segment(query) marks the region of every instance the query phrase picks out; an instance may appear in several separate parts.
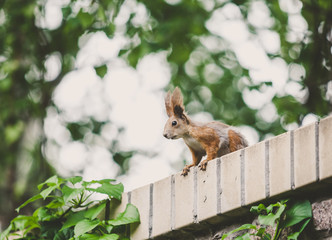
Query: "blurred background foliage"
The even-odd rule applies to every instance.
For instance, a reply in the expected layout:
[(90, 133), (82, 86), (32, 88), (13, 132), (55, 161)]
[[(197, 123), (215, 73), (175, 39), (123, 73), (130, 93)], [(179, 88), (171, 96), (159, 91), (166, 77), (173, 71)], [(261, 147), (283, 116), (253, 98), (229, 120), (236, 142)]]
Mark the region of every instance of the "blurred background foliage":
[[(49, 106), (60, 111), (52, 100), (53, 92), (66, 74), (75, 69), (75, 59), (80, 48), (79, 43), (80, 38), (88, 33), (103, 32), (111, 39), (118, 30), (133, 41), (119, 52), (119, 56), (135, 67), (141, 58), (150, 53), (166, 51), (172, 74), (168, 89), (178, 86), (182, 89), (188, 113), (193, 114), (203, 111), (208, 112), (215, 118), (232, 125), (249, 125), (258, 131), (261, 140), (269, 134), (276, 135), (284, 132), (289, 124), (300, 123), (309, 112), (321, 117), (330, 113), (332, 96), (331, 51), (332, 1), (316, 0), (291, 1), (302, 6), (301, 14), (307, 23), (307, 29), (302, 37), (291, 40), (289, 22), (292, 14), (280, 8), (281, 1), (259, 1), (249, 0), (223, 1), (185, 0), (171, 1), (155, 0), (151, 1), (137, 0), (138, 4), (146, 9), (148, 20), (143, 24), (136, 24), (134, 12), (128, 18), (123, 29), (117, 29), (115, 20), (127, 0), (90, 0), (84, 7), (79, 4), (80, 0), (62, 1), (62, 21), (56, 28), (44, 27), (43, 18), (48, 0), (21, 1), (17, 0), (5, 0), (0, 2), (0, 162), (0, 213), (1, 229), (5, 228), (14, 215), (14, 208), (35, 193), (35, 186), (53, 174), (54, 170), (47, 160), (43, 150), (46, 139), (43, 125)], [(208, 30), (207, 23), (214, 13), (230, 4), (239, 6), (243, 20), (252, 35), (257, 35), (260, 29), (250, 21), (250, 9), (255, 2), (261, 2), (268, 8), (272, 24), (266, 28), (279, 34), (280, 42), (280, 50), (267, 54), (270, 59), (282, 58), (287, 64), (290, 72), (294, 66), (306, 69), (297, 80), (305, 94), (300, 98), (286, 92), (274, 94), (272, 101), (278, 114), (272, 121), (265, 121), (259, 114), (259, 109), (248, 106), (243, 97), (243, 91), (253, 91), (262, 92), (274, 87), (274, 82), (264, 79), (258, 83), (252, 80), (250, 69), (242, 65), (227, 40)], [(98, 135), (105, 122), (91, 118), (84, 122), (65, 122), (73, 140), (82, 140), (88, 130)], [(121, 168), (120, 175), (128, 170), (128, 162), (136, 150), (122, 152), (117, 149), (117, 142), (113, 141), (109, 148), (114, 160)], [(57, 76), (50, 80), (45, 66), (46, 60), (55, 54), (62, 64)], [(102, 78), (107, 72), (106, 64), (95, 66), (96, 74)]]

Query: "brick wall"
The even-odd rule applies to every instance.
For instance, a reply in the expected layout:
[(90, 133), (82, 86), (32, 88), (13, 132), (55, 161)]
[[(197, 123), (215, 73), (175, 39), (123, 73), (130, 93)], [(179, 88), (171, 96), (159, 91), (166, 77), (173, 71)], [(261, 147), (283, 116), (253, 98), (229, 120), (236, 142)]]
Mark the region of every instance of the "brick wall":
[(258, 202), (271, 202), (288, 197), (308, 198), (313, 203), (314, 213), (313, 228), (317, 231), (329, 231), (332, 226), (332, 200), (324, 200), (332, 197), (332, 116), (320, 121), (283, 134), (214, 160), (210, 161), (206, 171), (201, 171), (193, 167), (187, 177), (182, 177), (179, 172), (167, 178), (124, 194), (122, 203), (115, 207), (115, 213), (123, 210), (127, 202), (131, 202), (138, 207), (141, 217), (141, 225), (131, 226), (131, 239), (211, 239), (215, 236), (219, 237), (218, 232), (226, 231), (229, 225), (234, 227), (242, 222), (246, 223), (250, 206)]

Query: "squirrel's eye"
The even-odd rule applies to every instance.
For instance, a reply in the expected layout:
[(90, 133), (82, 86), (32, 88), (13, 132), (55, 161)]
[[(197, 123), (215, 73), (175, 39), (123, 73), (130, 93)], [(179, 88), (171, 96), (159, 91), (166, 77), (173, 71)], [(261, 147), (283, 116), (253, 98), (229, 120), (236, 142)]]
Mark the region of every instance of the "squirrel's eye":
[(176, 120), (175, 122), (174, 120), (172, 123), (172, 126), (176, 126), (177, 124)]

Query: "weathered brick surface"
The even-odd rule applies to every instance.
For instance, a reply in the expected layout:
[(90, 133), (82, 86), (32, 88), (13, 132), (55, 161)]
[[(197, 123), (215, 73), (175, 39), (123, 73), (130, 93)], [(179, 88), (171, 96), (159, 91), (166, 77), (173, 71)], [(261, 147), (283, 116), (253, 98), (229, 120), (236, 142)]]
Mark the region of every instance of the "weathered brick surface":
[[(321, 120), (321, 121), (275, 137), (209, 162), (206, 171), (201, 171), (196, 167), (192, 168), (188, 175), (184, 177), (179, 173), (150, 185), (131, 191), (129, 201), (138, 207), (141, 217), (141, 223), (137, 228), (135, 225), (131, 226), (131, 239), (146, 239), (154, 237), (159, 240), (168, 239), (209, 239), (220, 238), (220, 233), (224, 230), (228, 220), (237, 224), (251, 223), (246, 220), (250, 205), (272, 197), (276, 199), (280, 196), (295, 196), (299, 193), (308, 197), (315, 202), (312, 206), (313, 210), (313, 229), (302, 235), (303, 239), (331, 239), (332, 224), (332, 117)], [(114, 207), (114, 214), (123, 211), (128, 200), (127, 195), (123, 196), (123, 202)], [(321, 197), (330, 198), (323, 201), (316, 201)]]
[(153, 206), (152, 229), (152, 236), (157, 236), (166, 232), (171, 231), (171, 195), (172, 197), (171, 188), (171, 177), (164, 179), (154, 183), (153, 186)]
[(294, 131), (294, 180), (295, 188), (299, 188), (311, 183), (315, 182), (317, 178), (316, 173), (316, 151), (315, 138), (316, 140), (315, 133), (315, 123), (314, 123), (307, 126), (299, 128)]
[(149, 238), (149, 234), (150, 208), (150, 185), (147, 185), (140, 188), (136, 189), (131, 192), (131, 203), (135, 205), (138, 209), (139, 210), (141, 223), (139, 225), (135, 224), (131, 224), (131, 239), (134, 240), (138, 240), (147, 239)]
[(245, 205), (249, 205), (260, 200), (265, 199), (266, 195), (266, 187), (265, 178), (266, 174), (265, 170), (265, 142), (261, 142), (245, 149), (245, 161), (244, 165), (245, 173), (245, 185), (244, 183), (245, 189)]
[(319, 126), (319, 157), (320, 163), (319, 170), (320, 178), (326, 180), (324, 179), (332, 178), (332, 116), (327, 118), (320, 121)]
[(231, 211), (235, 210), (241, 206), (241, 157), (242, 151), (239, 151), (226, 155), (221, 158), (221, 193), (222, 191), (221, 198), (221, 214), (231, 214)]
[(175, 181), (175, 200), (174, 209), (175, 214), (173, 226), (177, 229), (186, 226), (194, 222), (194, 204), (196, 196), (194, 196), (194, 173), (196, 170), (192, 167), (187, 176), (181, 176), (181, 172), (174, 175)]
[(217, 215), (217, 175), (216, 173), (217, 159), (208, 162), (208, 166), (205, 172), (200, 170), (197, 173), (197, 207), (198, 221), (202, 221)]
[(269, 170), (270, 196), (274, 196), (290, 190), (291, 190), (291, 171), (290, 166), (291, 168), (290, 134), (289, 132), (278, 136), (269, 140)]

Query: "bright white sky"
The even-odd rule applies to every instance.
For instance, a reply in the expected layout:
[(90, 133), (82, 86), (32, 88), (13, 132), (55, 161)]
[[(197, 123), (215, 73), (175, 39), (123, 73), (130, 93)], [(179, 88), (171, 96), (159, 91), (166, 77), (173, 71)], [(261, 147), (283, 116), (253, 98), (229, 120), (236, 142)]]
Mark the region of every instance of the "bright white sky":
[[(49, 108), (45, 123), (45, 130), (48, 140), (44, 150), (46, 155), (59, 173), (65, 176), (74, 175), (81, 175), (87, 180), (107, 178), (115, 178), (120, 168), (112, 160), (112, 156), (107, 149), (112, 140), (118, 139), (121, 151), (137, 149), (150, 155), (138, 154), (131, 159), (129, 173), (116, 179), (123, 183), (127, 191), (168, 176), (181, 170), (183, 166), (181, 159), (192, 160), (189, 152), (182, 140), (169, 141), (161, 136), (167, 118), (164, 107), (164, 89), (170, 81), (171, 77), (170, 67), (166, 60), (167, 52), (161, 52), (148, 55), (141, 59), (136, 69), (129, 66), (117, 56), (120, 49), (131, 41), (123, 36), (124, 25), (132, 12), (136, 12), (135, 24), (140, 25), (146, 22), (147, 16), (145, 7), (134, 0), (126, 0), (116, 21), (118, 31), (111, 40), (103, 33), (90, 34), (81, 38), (80, 43), (81, 48), (76, 60), (76, 70), (66, 75), (54, 93), (54, 102), (62, 111), (59, 115), (55, 109)], [(269, 11), (263, 1), (253, 1), (248, 20), (259, 29), (257, 37), (250, 34), (244, 22), (239, 8), (231, 3), (215, 11), (205, 25), (212, 34), (222, 37), (230, 42), (230, 47), (235, 53), (241, 65), (249, 70), (251, 79), (256, 83), (267, 81), (273, 82), (273, 87), (267, 87), (260, 92), (246, 88), (243, 91), (243, 99), (252, 109), (259, 109), (259, 115), (264, 121), (273, 122), (277, 116), (276, 110), (271, 100), (275, 94), (291, 94), (301, 100), (306, 96), (306, 89), (302, 90), (298, 82), (305, 73), (303, 66), (293, 64), (289, 67), (282, 58), (269, 59), (266, 53), (277, 53), (280, 49), (280, 41), (278, 33), (268, 30), (274, 24)], [(291, 30), (288, 37), (290, 41), (296, 41), (303, 38), (308, 25), (300, 13), (303, 4), (298, 0), (279, 0), (281, 8), (290, 15), (289, 26)], [(103, 127), (101, 137), (88, 132), (82, 142), (73, 141), (65, 126), (65, 122), (86, 121), (91, 117), (99, 121), (111, 121)], [(61, 22), (60, 5), (68, 1), (48, 0), (45, 18), (41, 18), (37, 24), (52, 29), (57, 28)], [(55, 78), (59, 71), (59, 58), (56, 54), (49, 57), (45, 64), (49, 81)], [(251, 144), (258, 142), (258, 133), (250, 126), (239, 126)], [(220, 48), (217, 38), (212, 36), (201, 41), (211, 51)], [(96, 75), (93, 67), (106, 63), (109, 71), (102, 80)], [(203, 113), (193, 117), (199, 120), (211, 120), (210, 115)], [(307, 115), (305, 123), (314, 121), (317, 116)], [(78, 6), (88, 6), (89, 1), (78, 1)], [(124, 127), (126, 131), (118, 136), (118, 127)], [(205, 8), (211, 8), (212, 1), (206, 1)], [(298, 126), (287, 126), (293, 128)], [(244, 82), (249, 80), (244, 78)]]

